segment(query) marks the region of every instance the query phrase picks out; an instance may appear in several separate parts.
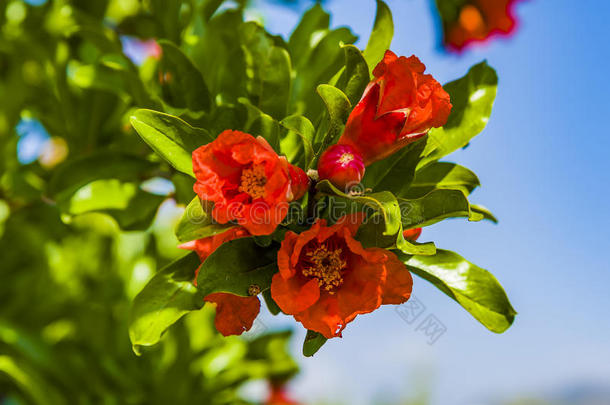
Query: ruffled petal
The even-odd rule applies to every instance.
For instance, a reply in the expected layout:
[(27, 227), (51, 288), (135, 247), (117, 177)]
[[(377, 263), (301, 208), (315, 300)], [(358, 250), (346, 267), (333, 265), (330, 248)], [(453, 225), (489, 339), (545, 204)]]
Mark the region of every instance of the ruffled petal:
[(205, 297), (205, 301), (216, 304), (216, 311), (215, 324), (216, 328), (223, 336), (240, 335), (244, 332), (250, 329), (260, 310), (260, 301), (256, 296), (248, 297), (242, 297), (227, 293), (213, 293)]

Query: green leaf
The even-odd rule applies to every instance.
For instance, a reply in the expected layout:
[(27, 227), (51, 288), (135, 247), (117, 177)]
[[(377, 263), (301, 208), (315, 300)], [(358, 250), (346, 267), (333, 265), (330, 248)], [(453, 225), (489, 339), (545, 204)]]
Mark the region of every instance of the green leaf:
[(494, 276), (487, 271), (469, 262), (454, 252), (439, 249), (435, 256), (409, 256), (401, 253), (397, 253), (399, 257), (405, 264), (410, 271), (430, 282), (461, 305), (476, 319), (492, 332), (501, 333), (508, 329), (513, 322), (516, 312), (511, 305), (505, 291)]
[(444, 86), (444, 88), (450, 95), (453, 107), (447, 123), (441, 128), (433, 128), (428, 135), (428, 143), (423, 153), (424, 159), (419, 163), (421, 167), (467, 145), (470, 141), (485, 128), (490, 117), (497, 90), (498, 78), (494, 69), (489, 66), (485, 61), (472, 67), (465, 76)]
[(386, 50), (390, 49), (391, 44), (394, 32), (394, 28), (391, 11), (387, 5), (381, 0), (377, 0), (377, 12), (372, 33), (364, 51), (364, 57), (369, 67), (371, 72), (374, 68), (382, 59)]
[(171, 115), (150, 110), (140, 109), (134, 112), (130, 119), (131, 124), (141, 137), (156, 153), (162, 157), (177, 170), (194, 177), (192, 166), (192, 151), (198, 147), (214, 140), (208, 132), (202, 129), (193, 127), (188, 124), (179, 118)]
[(246, 107), (247, 113), (247, 120), (244, 127), (244, 131), (255, 136), (261, 136), (266, 139), (274, 150), (279, 150), (280, 136), (279, 134), (280, 130), (280, 126), (279, 122), (269, 115), (264, 112), (254, 105), (246, 98), (239, 98), (239, 102)]
[[(299, 137), (303, 146), (304, 154), (304, 165), (305, 169), (310, 169), (314, 155), (314, 151), (312, 145), (315, 134), (315, 129), (313, 125), (306, 117), (299, 115), (292, 115), (283, 119), (280, 123), (282, 126)], [(284, 155), (288, 156), (292, 160), (287, 147), (283, 146), (283, 139), (280, 143), (280, 149)], [(293, 147), (290, 149), (294, 149), (294, 145)]]
[(471, 210), (469, 202), (463, 192), (459, 190), (440, 189), (433, 191), (418, 199), (398, 199), (402, 213), (402, 224), (405, 229), (428, 226), (448, 218), (466, 217), (471, 221), (479, 221), (483, 219), (483, 215)]
[(97, 180), (86, 185), (73, 194), (70, 199), (59, 201), (58, 206), (62, 213), (75, 216), (91, 212), (99, 212), (108, 214), (116, 220), (121, 229), (128, 230), (142, 230), (148, 228), (156, 214), (158, 207), (166, 197), (149, 193), (142, 190), (134, 183), (124, 183), (114, 179), (110, 180)]
[(203, 295), (193, 283), (196, 270), (200, 264), (199, 258), (194, 251), (173, 262), (155, 274), (133, 301), (129, 333), (135, 354), (139, 354), (141, 346), (152, 346), (158, 342), (166, 330), (188, 312), (199, 309), (204, 305)]
[(411, 199), (414, 198), (419, 198), (437, 189), (452, 189), (462, 191), (465, 195), (469, 195), (474, 189), (480, 185), (479, 180), (475, 173), (468, 169), (455, 163), (441, 162), (434, 162), (418, 170), (415, 174), (415, 178), (408, 189), (398, 196)]
[(325, 344), (327, 340), (324, 336), (319, 333), (314, 331), (308, 330), (303, 344), (303, 355), (307, 357), (311, 357)]
[(262, 111), (277, 119), (285, 117), (290, 98), (291, 78), (291, 60), (287, 50), (274, 44), (274, 40), (257, 22), (247, 22), (242, 25), (240, 32), (241, 39), (245, 56), (246, 66), (249, 80), (247, 84), (250, 101)]
[(183, 215), (176, 227), (175, 232), (177, 239), (182, 243), (215, 235), (226, 231), (235, 226), (230, 224), (219, 224), (214, 221), (210, 213), (203, 207), (199, 197), (195, 197), (187, 206)]
[(387, 158), (374, 163), (366, 168), (365, 175), (363, 181), (364, 187), (376, 190), (391, 190), (396, 196), (401, 196), (408, 190), (415, 175), (415, 170), (420, 158), (420, 155), (426, 144), (425, 139), (421, 139), (408, 145), (401, 151)]
[(48, 196), (59, 202), (68, 199), (78, 190), (82, 187), (96, 180), (105, 179), (115, 179), (127, 181), (132, 180), (137, 180), (153, 170), (156, 166), (154, 163), (129, 154), (119, 153), (115, 151), (100, 151), (93, 154), (76, 158), (65, 162), (55, 170), (48, 186), (47, 192)]
[(483, 218), (491, 221), (497, 224), (498, 222), (497, 218), (485, 207), (481, 205), (477, 205), (471, 204), (470, 207), (471, 211), (481, 215), (483, 216)]
[(162, 57), (160, 63), (160, 69), (165, 78), (163, 82), (164, 95), (167, 102), (174, 107), (179, 108), (187, 108), (193, 111), (209, 110), (211, 106), (211, 97), (200, 71), (195, 66), (191, 60), (172, 42), (165, 40), (160, 40), (159, 43), (162, 49)]
[(345, 64), (345, 68), (338, 81), (336, 87), (342, 90), (348, 98), (351, 104), (355, 106), (360, 100), (366, 87), (370, 81), (369, 69), (362, 53), (356, 46), (347, 44), (343, 46), (346, 61)]
[(351, 111), (351, 105), (346, 95), (340, 90), (333, 86), (322, 84), (316, 90), (324, 102), (328, 113), (329, 121), (327, 130), (319, 142), (318, 154), (322, 153), (329, 145), (336, 143), (342, 133), (348, 118)]
[(317, 184), (316, 188), (320, 193), (341, 199), (346, 203), (342, 207), (335, 203), (331, 210), (334, 221), (338, 220), (340, 216), (357, 212), (365, 212), (366, 220), (358, 230), (357, 239), (366, 247), (398, 248), (409, 254), (434, 254), (435, 249), (433, 244), (416, 244), (405, 240), (402, 234), (403, 230), (401, 222), (401, 208), (395, 196), (387, 191), (370, 194), (351, 195), (344, 193), (336, 188), (326, 179)]
[(263, 248), (257, 244), (253, 237), (248, 237), (226, 242), (213, 252), (206, 260), (202, 266), (197, 279), (197, 286), (207, 295), (214, 292), (226, 292), (241, 296), (248, 296), (248, 288), (254, 285), (259, 287), (260, 291), (264, 291), (270, 288), (272, 276), (277, 272), (277, 247)]
[(311, 45), (311, 38), (314, 33), (329, 28), (330, 17), (328, 13), (324, 11), (320, 4), (316, 4), (305, 13), (298, 25), (293, 32), (289, 39), (288, 47), (295, 64), (300, 66), (306, 58)]

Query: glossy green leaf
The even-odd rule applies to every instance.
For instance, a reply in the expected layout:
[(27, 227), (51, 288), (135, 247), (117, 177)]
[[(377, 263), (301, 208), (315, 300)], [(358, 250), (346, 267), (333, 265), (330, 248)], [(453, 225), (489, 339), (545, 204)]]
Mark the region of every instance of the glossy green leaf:
[(340, 90), (333, 86), (323, 84), (317, 87), (317, 91), (324, 102), (327, 110), (329, 119), (327, 129), (320, 139), (316, 139), (316, 147), (319, 145), (317, 153), (320, 154), (330, 145), (335, 144), (343, 132), (347, 120), (351, 111), (351, 105), (346, 95)]
[(135, 111), (130, 119), (131, 124), (145, 142), (158, 154), (162, 157), (177, 170), (194, 177), (192, 166), (192, 159), (191, 155), (193, 150), (200, 146), (211, 142), (213, 139), (206, 130), (198, 128), (194, 128), (179, 118), (171, 115), (149, 110), (140, 109)]
[(209, 256), (202, 266), (197, 279), (198, 286), (206, 295), (215, 292), (226, 292), (241, 296), (248, 296), (248, 289), (252, 286), (258, 286), (261, 292), (270, 288), (272, 276), (277, 272), (277, 247), (264, 248), (257, 244), (253, 237), (232, 240), (222, 245)]
[(275, 45), (274, 41), (258, 23), (252, 22), (247, 22), (240, 28), (240, 33), (244, 51), (248, 78), (248, 90), (250, 101), (262, 111), (277, 119), (283, 118), (286, 114), (290, 99), (291, 77), (291, 60), (287, 50)]
[(274, 150), (279, 150), (280, 134), (280, 126), (279, 122), (269, 115), (264, 112), (254, 105), (247, 98), (239, 98), (239, 102), (246, 107), (247, 113), (247, 119), (244, 127), (244, 131), (255, 136), (261, 136), (267, 140)]
[(433, 191), (418, 199), (398, 199), (402, 213), (402, 224), (405, 229), (428, 226), (448, 218), (466, 217), (471, 221), (479, 221), (485, 218), (483, 215), (477, 212), (472, 211), (469, 203), (463, 192), (459, 190), (441, 189)]
[(105, 179), (115, 179), (127, 181), (132, 180), (137, 180), (153, 170), (156, 165), (151, 162), (132, 155), (110, 151), (100, 151), (88, 156), (79, 157), (65, 162), (55, 170), (48, 186), (47, 192), (48, 196), (58, 201), (62, 201), (69, 198), (78, 190), (82, 187), (96, 180)]
[(434, 162), (418, 170), (415, 174), (415, 178), (409, 187), (404, 192), (399, 194), (400, 197), (409, 198), (409, 199), (422, 197), (432, 191), (439, 189), (452, 189), (462, 191), (465, 195), (469, 195), (474, 189), (480, 185), (479, 180), (475, 173), (468, 169), (455, 163), (441, 162)]
[(357, 238), (365, 247), (375, 247), (392, 248), (396, 247), (409, 254), (434, 254), (435, 250), (433, 243), (423, 244), (412, 243), (404, 239), (401, 221), (401, 208), (395, 196), (387, 191), (370, 194), (347, 194), (334, 187), (327, 179), (318, 183), (316, 187), (320, 193), (344, 200), (341, 205), (335, 203), (331, 210), (332, 220), (336, 221), (343, 215), (358, 212), (364, 212), (366, 219), (358, 231)]
[(174, 107), (181, 108), (187, 108), (193, 111), (209, 110), (211, 106), (211, 97), (200, 71), (196, 68), (194, 64), (176, 45), (169, 41), (160, 39), (159, 44), (162, 49), (162, 57), (160, 63), (161, 73), (164, 77), (163, 83), (164, 95), (167, 102)]
[(377, 0), (377, 12), (372, 32), (364, 52), (364, 57), (369, 67), (371, 72), (374, 68), (382, 59), (386, 50), (389, 50), (394, 33), (394, 28), (391, 11), (384, 1), (380, 0)]
[(361, 51), (356, 46), (348, 44), (343, 46), (345, 54), (345, 68), (338, 81), (336, 87), (342, 90), (348, 98), (351, 104), (355, 106), (361, 99), (364, 91), (370, 81), (370, 75), (368, 66)]
[(183, 215), (176, 227), (175, 232), (177, 239), (182, 243), (211, 236), (221, 233), (233, 227), (235, 225), (227, 224), (219, 224), (214, 221), (210, 213), (202, 205), (199, 197), (195, 197), (187, 206)]
[(490, 220), (491, 221), (495, 223), (499, 223), (497, 219), (490, 210), (485, 207), (481, 205), (477, 205), (471, 204), (470, 207), (471, 211), (478, 214), (482, 215), (484, 219)]
[[(314, 156), (313, 143), (315, 133), (315, 129), (312, 123), (305, 117), (301, 115), (292, 115), (283, 119), (280, 124), (290, 132), (288, 133), (293, 133), (297, 135), (301, 142), (304, 153), (304, 165), (305, 169), (309, 169)], [(280, 143), (280, 149), (283, 154), (291, 158), (289, 151), (285, 150), (289, 148), (283, 146), (283, 139)], [(294, 142), (292, 142), (290, 146), (294, 149)]]
[(301, 20), (289, 38), (288, 46), (292, 57), (296, 65), (302, 65), (302, 60), (306, 58), (311, 45), (311, 39), (313, 35), (321, 30), (325, 30), (329, 28), (330, 17), (328, 13), (324, 11), (320, 4), (316, 4), (306, 12), (304, 14)]
[(370, 188), (377, 191), (388, 190), (392, 191), (397, 196), (401, 196), (408, 190), (415, 175), (415, 170), (420, 159), (420, 155), (424, 148), (426, 143), (424, 138), (408, 145), (402, 150), (387, 158), (374, 163), (366, 168), (363, 184), (366, 188)]
[(187, 313), (201, 308), (204, 304), (203, 295), (193, 283), (196, 270), (200, 264), (199, 258), (195, 252), (192, 252), (182, 258), (175, 261), (159, 271), (135, 298), (133, 302), (129, 332), (134, 351), (139, 355), (141, 346), (151, 346), (158, 343), (165, 331)]
[(324, 336), (319, 333), (314, 331), (308, 330), (303, 344), (303, 355), (307, 357), (311, 357), (325, 344), (327, 340)]
[(439, 249), (435, 256), (410, 256), (398, 253), (399, 258), (404, 262), (410, 271), (432, 283), (442, 291), (461, 305), (476, 319), (492, 332), (501, 333), (508, 329), (513, 322), (516, 312), (511, 305), (505, 291), (494, 276), (487, 271), (469, 262), (454, 252)]
[(447, 123), (441, 128), (433, 128), (428, 135), (428, 143), (423, 154), (423, 160), (419, 163), (421, 167), (467, 145), (470, 141), (484, 129), (490, 117), (497, 90), (498, 78), (494, 69), (484, 61), (472, 67), (465, 76), (444, 86), (444, 88), (450, 95), (453, 107)]

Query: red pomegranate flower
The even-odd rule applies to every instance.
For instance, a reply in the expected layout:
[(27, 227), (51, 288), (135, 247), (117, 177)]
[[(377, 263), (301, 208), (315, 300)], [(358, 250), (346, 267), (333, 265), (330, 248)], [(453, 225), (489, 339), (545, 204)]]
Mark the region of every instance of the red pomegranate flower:
[(237, 131), (227, 130), (222, 133), (212, 142), (193, 151), (193, 166), (197, 181), (194, 186), (194, 190), (202, 199), (214, 202), (212, 214), (215, 220), (222, 224), (235, 221), (253, 235), (266, 235), (272, 233), (287, 215), (289, 202), (302, 197), (308, 186), (308, 179), (303, 170), (288, 163), (285, 157), (280, 157), (262, 137), (254, 138), (252, 135)]
[(354, 150), (354, 148), (348, 145), (333, 145), (326, 150), (321, 156), (318, 165), (318, 173), (321, 180), (327, 179), (336, 186), (341, 189), (346, 191), (352, 185), (359, 184), (364, 176), (365, 168), (363, 160), (359, 153)]
[(327, 338), (341, 336), (342, 331), (357, 315), (372, 312), (383, 304), (399, 304), (409, 300), (412, 288), (412, 279), (410, 273), (392, 252), (379, 248), (363, 248), (354, 236), (362, 221), (362, 214), (354, 214), (342, 217), (335, 225), (327, 226), (326, 220), (320, 219), (308, 230), (298, 235), (288, 231), (278, 253), (278, 262), (279, 272), (272, 278), (271, 295), (283, 312), (292, 315), (308, 329), (318, 332)]
[[(250, 329), (260, 310), (260, 301), (256, 296), (248, 297), (239, 296), (228, 293), (213, 293), (206, 296), (203, 300), (216, 304), (216, 310), (215, 325), (217, 330), (224, 336), (235, 335), (239, 335)], [(234, 227), (220, 234), (201, 239), (184, 244), (180, 246), (181, 248), (195, 251), (203, 262), (220, 246), (226, 242), (236, 239), (249, 236), (249, 234), (244, 228)], [(194, 282), (196, 284), (197, 276), (199, 272), (200, 268), (198, 268), (195, 275)]]
[(452, 107), (449, 96), (438, 82), (430, 75), (424, 74), (425, 67), (417, 57), (398, 57), (392, 52), (387, 50), (383, 59), (373, 70), (374, 79), (368, 85), (361, 100), (352, 111), (348, 119), (345, 130), (337, 144), (349, 145), (359, 152), (367, 166), (392, 154), (408, 144), (422, 137), (433, 127), (445, 125)]
[(299, 405), (299, 403), (291, 399), (288, 393), (286, 388), (285, 383), (272, 381), (270, 384), (270, 393), (265, 405)]
[(512, 8), (514, 4), (518, 0), (468, 0), (460, 7), (451, 13), (456, 18), (449, 21), (443, 21), (444, 31), (444, 41), (448, 47), (459, 51), (474, 42), (484, 41), (494, 35), (507, 35), (513, 32), (516, 25), (516, 21), (513, 15)]

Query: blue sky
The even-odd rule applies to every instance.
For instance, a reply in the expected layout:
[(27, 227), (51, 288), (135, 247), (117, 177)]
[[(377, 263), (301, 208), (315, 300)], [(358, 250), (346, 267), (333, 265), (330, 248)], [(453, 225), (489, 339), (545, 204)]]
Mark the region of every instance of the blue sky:
[[(503, 284), (519, 314), (511, 330), (500, 336), (487, 331), (451, 300), (422, 280), (416, 279), (414, 294), (448, 329), (434, 345), (428, 345), (425, 336), (403, 321), (390, 306), (359, 318), (345, 329), (344, 338), (331, 341), (313, 359), (303, 359), (303, 372), (293, 386), (301, 399), (339, 399), (348, 404), (368, 404), (375, 395), (394, 399), (428, 385), (435, 405), (472, 405), (492, 403), (492, 399), (509, 399), (525, 394), (544, 394), (583, 384), (610, 386), (610, 325), (608, 321), (610, 273), (606, 255), (610, 246), (609, 179), (608, 153), (610, 142), (605, 121), (610, 115), (608, 68), (610, 62), (608, 24), (610, 5), (604, 1), (542, 0), (523, 1), (516, 9), (521, 24), (515, 36), (455, 56), (438, 49), (436, 23), (428, 0), (388, 0), (396, 24), (392, 50), (401, 55), (417, 54), (439, 81), (445, 82), (462, 76), (473, 64), (485, 59), (498, 71), (500, 82), (495, 106), (488, 128), (466, 148), (446, 158), (475, 170), (483, 186), (472, 195), (472, 201), (488, 206), (500, 220), (499, 225), (452, 220), (425, 229), (422, 240), (434, 240), (439, 247), (456, 251), (473, 262), (492, 271)], [(330, 0), (324, 5), (332, 14), (332, 25), (349, 25), (361, 38), (359, 45), (364, 46), (374, 18), (375, 6), (373, 0)], [(299, 11), (310, 3), (291, 8), (263, 2), (261, 6), (270, 31), (287, 35), (297, 22)], [(289, 319), (264, 320), (273, 324), (290, 325)]]

